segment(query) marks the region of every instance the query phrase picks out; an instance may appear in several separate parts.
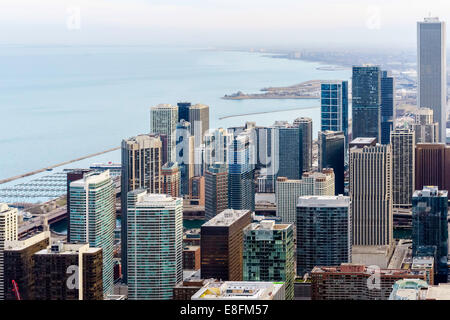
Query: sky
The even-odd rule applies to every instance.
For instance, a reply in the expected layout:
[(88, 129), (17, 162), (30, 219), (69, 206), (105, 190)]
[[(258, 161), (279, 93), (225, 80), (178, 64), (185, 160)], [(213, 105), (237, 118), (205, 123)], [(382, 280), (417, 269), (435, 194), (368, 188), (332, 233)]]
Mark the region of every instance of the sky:
[(93, 0), (0, 0), (0, 44), (129, 45), (235, 46), (249, 46), (290, 48), (334, 46), (339, 47), (353, 47), (414, 48), (416, 41), (416, 22), (430, 15), (439, 16), (441, 20), (450, 21), (450, 1), (444, 0), (297, 0)]

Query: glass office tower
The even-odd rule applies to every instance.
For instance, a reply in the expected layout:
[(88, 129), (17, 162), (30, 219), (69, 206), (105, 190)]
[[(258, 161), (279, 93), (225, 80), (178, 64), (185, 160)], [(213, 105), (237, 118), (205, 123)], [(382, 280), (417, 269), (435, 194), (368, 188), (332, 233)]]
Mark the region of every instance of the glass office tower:
[(348, 81), (332, 81), (330, 82), (325, 82), (321, 84), (321, 131), (342, 131), (345, 137), (345, 141), (348, 142)]

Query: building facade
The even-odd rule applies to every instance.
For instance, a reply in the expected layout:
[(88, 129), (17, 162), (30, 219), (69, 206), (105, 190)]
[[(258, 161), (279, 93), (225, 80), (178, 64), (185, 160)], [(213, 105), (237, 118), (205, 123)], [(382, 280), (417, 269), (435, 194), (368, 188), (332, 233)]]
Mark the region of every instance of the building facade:
[(15, 208), (10, 208), (6, 203), (0, 203), (0, 300), (3, 300), (5, 296), (4, 270), (4, 257), (5, 241), (18, 240), (18, 210)]
[(321, 131), (339, 131), (343, 133), (345, 138), (345, 143), (348, 143), (348, 81), (327, 81), (321, 83)]
[(343, 132), (322, 131), (318, 133), (318, 167), (319, 171), (329, 168), (333, 169), (335, 178), (335, 195), (344, 194), (345, 165), (346, 159), (346, 138)]
[(390, 144), (390, 135), (395, 126), (394, 105), (395, 107), (395, 81), (393, 76), (387, 71), (381, 71), (381, 81), (380, 85), (381, 93), (381, 104), (380, 143), (383, 144)]
[(415, 190), (422, 190), (424, 186), (430, 186), (428, 185), (436, 186), (441, 190), (450, 190), (450, 147), (442, 143), (428, 144), (422, 144), (416, 144), (415, 153)]
[(167, 104), (159, 104), (159, 105), (151, 107), (150, 120), (150, 133), (156, 133), (163, 134), (167, 136), (167, 143), (168, 157), (167, 161), (175, 162), (176, 160), (175, 150), (176, 146), (176, 126), (178, 122), (178, 107)]
[(216, 163), (207, 167), (205, 173), (205, 218), (208, 220), (212, 218), (224, 210), (228, 208), (228, 171), (226, 163)]

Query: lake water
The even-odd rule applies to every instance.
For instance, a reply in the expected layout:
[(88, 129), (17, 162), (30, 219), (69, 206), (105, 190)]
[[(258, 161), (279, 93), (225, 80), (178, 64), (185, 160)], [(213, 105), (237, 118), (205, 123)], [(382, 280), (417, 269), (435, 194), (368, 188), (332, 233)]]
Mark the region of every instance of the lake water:
[[(1, 72), (0, 91), (0, 179), (8, 177), (120, 145), (121, 139), (149, 131), (150, 106), (162, 103), (176, 104), (179, 100), (210, 105), (210, 124), (212, 128), (242, 125), (247, 121), (255, 121), (259, 125), (272, 125), (275, 120), (292, 120), (302, 115), (313, 118), (316, 133), (320, 118), (319, 109), (312, 109), (237, 117), (219, 120), (223, 116), (244, 113), (284, 109), (318, 107), (319, 100), (222, 100), (222, 96), (240, 90), (247, 93), (256, 92), (264, 87), (292, 85), (303, 81), (315, 79), (336, 79), (349, 80), (352, 70), (325, 71), (317, 69), (318, 63), (271, 58), (259, 53), (227, 52), (187, 48), (123, 47), (20, 47), (2, 46), (0, 52), (0, 68)], [(68, 167), (76, 167), (97, 161), (120, 161), (120, 152), (113, 152), (94, 159), (88, 159)]]

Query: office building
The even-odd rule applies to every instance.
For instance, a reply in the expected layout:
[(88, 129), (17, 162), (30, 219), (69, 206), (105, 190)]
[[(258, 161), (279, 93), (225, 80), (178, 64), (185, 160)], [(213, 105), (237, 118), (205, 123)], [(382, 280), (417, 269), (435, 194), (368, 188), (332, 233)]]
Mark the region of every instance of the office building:
[(175, 147), (176, 149), (176, 126), (178, 122), (178, 107), (167, 104), (159, 104), (159, 105), (151, 107), (150, 120), (150, 132), (153, 133), (163, 134), (167, 136), (167, 143), (168, 157), (167, 161), (175, 162), (176, 160)]
[(392, 185), (393, 207), (411, 207), (411, 200), (415, 185), (415, 133), (413, 130), (406, 128), (402, 129), (398, 128), (391, 132), (392, 162)]
[[(313, 129), (313, 124), (311, 118), (303, 117), (296, 118), (293, 123), (293, 126), (299, 128), (301, 147), (300, 153), (302, 156), (302, 161), (301, 172), (306, 172), (311, 170), (312, 166), (312, 151)], [(280, 152), (284, 151), (280, 149)]]
[[(423, 251), (435, 252), (436, 270), (436, 277), (437, 283), (443, 282), (447, 282), (448, 267), (447, 263), (448, 245), (448, 225), (447, 221), (448, 207), (448, 192), (445, 190), (440, 190), (436, 187), (428, 186), (414, 192), (412, 200), (412, 229), (413, 251), (413, 256), (421, 256)], [(427, 250), (428, 247), (432, 250)]]
[(433, 115), (433, 110), (428, 108), (419, 108), (415, 113), (415, 119), (413, 125), (413, 129), (415, 133), (415, 139), (416, 137), (415, 143), (437, 143), (440, 141), (439, 126), (439, 122), (434, 122)]
[(354, 147), (350, 149), (350, 194), (351, 200), (353, 229), (352, 232), (354, 246), (391, 246), (393, 239), (392, 185), (392, 154), (390, 145), (377, 145), (375, 146)]
[(395, 105), (395, 81), (390, 72), (386, 71), (381, 71), (381, 81), (380, 85), (381, 91), (381, 106), (380, 141), (381, 144), (390, 144), (390, 135), (395, 125), (394, 107)]
[(355, 139), (361, 137), (374, 137), (380, 142), (381, 120), (381, 71), (379, 66), (354, 66), (352, 73), (352, 138)]
[(439, 124), (439, 141), (445, 143), (446, 135), (447, 107), (447, 84), (446, 55), (446, 24), (437, 17), (430, 17), (421, 22), (417, 22), (417, 44), (418, 104), (419, 108), (429, 108), (433, 110), (433, 120)]
[(426, 272), (422, 270), (418, 271), (413, 271), (402, 269), (382, 269), (371, 266), (367, 266), (355, 264), (342, 264), (339, 266), (315, 266), (311, 273), (312, 291), (312, 300), (388, 300), (396, 281), (404, 279), (418, 279), (426, 281)]
[(201, 274), (203, 279), (213, 278), (225, 281), (241, 281), (243, 277), (243, 229), (252, 222), (251, 210), (239, 210), (227, 209), (210, 220), (201, 226)]
[(344, 132), (322, 131), (318, 133), (318, 167), (319, 171), (329, 168), (333, 169), (335, 177), (335, 195), (344, 194), (345, 165), (346, 157), (346, 140)]
[(220, 128), (218, 129), (211, 129), (205, 132), (204, 139), (205, 149), (204, 153), (205, 163), (206, 168), (216, 163), (227, 164), (227, 154), (228, 146), (232, 140), (232, 134), (228, 133), (226, 129)]
[(102, 265), (102, 249), (89, 247), (89, 244), (69, 244), (58, 242), (48, 247), (37, 252), (33, 256), (34, 262), (34, 266), (33, 270), (36, 280), (34, 284), (34, 300), (103, 300)]
[[(77, 180), (82, 179), (84, 175), (85, 174), (93, 170), (94, 169), (78, 169), (71, 171), (67, 172), (66, 189), (66, 204), (67, 212), (70, 212), (70, 183)], [(68, 228), (67, 233), (67, 241), (70, 242), (70, 231)], [(67, 225), (70, 225), (70, 215), (67, 215)]]
[(281, 218), (282, 222), (296, 225), (296, 208), (298, 197), (310, 195), (325, 196), (331, 196), (335, 194), (334, 177), (333, 169), (325, 169), (321, 172), (304, 172), (301, 180), (290, 180), (285, 177), (278, 177), (276, 184), (276, 191), (275, 195), (276, 199), (277, 216)]
[(116, 218), (115, 205), (115, 187), (108, 171), (100, 173), (95, 172), (87, 174), (80, 180), (75, 181), (70, 184), (70, 197), (71, 201), (70, 222), (71, 241), (74, 243), (88, 243), (92, 248), (102, 248), (103, 266), (103, 292), (105, 296), (113, 293), (114, 270), (113, 252), (114, 248), (114, 234)]
[(343, 133), (345, 138), (345, 144), (348, 144), (348, 81), (326, 81), (321, 83), (321, 127), (320, 131), (339, 131)]
[(180, 122), (182, 120), (189, 122), (189, 112), (191, 105), (191, 103), (189, 102), (179, 102), (178, 104), (177, 102), (178, 112), (178, 122)]
[(228, 172), (226, 163), (216, 163), (207, 167), (205, 173), (205, 218), (208, 220), (212, 218), (224, 210), (228, 208)]
[(183, 270), (199, 270), (200, 268), (201, 263), (200, 256), (200, 246), (184, 246), (183, 249)]
[(351, 234), (352, 228), (350, 198), (343, 196), (303, 196), (298, 198), (297, 211), (297, 252), (297, 274), (300, 278), (305, 274), (310, 272), (316, 266), (336, 266), (342, 263), (347, 263), (351, 262), (351, 255), (352, 243)]
[(415, 154), (415, 190), (422, 190), (424, 186), (437, 186), (441, 190), (450, 190), (450, 147), (442, 143), (430, 144), (419, 144), (416, 145)]
[(203, 176), (196, 176), (190, 179), (190, 191), (189, 196), (191, 206), (192, 205), (201, 206), (205, 206), (205, 177)]
[(191, 135), (194, 136), (194, 144), (195, 148), (201, 145), (204, 141), (204, 135), (209, 129), (209, 106), (201, 104), (196, 104), (191, 106), (189, 110), (189, 121), (191, 125)]
[(244, 228), (243, 273), (243, 281), (261, 281), (284, 282), (285, 286), (285, 300), (294, 300), (295, 261), (294, 232), (293, 224), (277, 224), (272, 220), (264, 220), (259, 223), (253, 223)]
[(285, 284), (283, 283), (249, 281), (226, 281), (210, 282), (192, 296), (191, 300), (285, 300)]
[(136, 190), (128, 193), (128, 300), (164, 300), (173, 298), (173, 287), (183, 279), (183, 243), (183, 206), (182, 199), (162, 194), (151, 194), (144, 190)]
[(39, 251), (49, 246), (50, 242), (50, 231), (45, 231), (26, 238), (21, 240), (7, 240), (5, 243), (4, 259), (5, 263), (4, 274), (4, 296), (5, 300), (16, 300), (16, 294), (13, 287), (12, 280), (15, 281), (19, 290), (21, 300), (35, 300), (35, 286), (42, 275), (38, 275), (34, 272), (35, 266), (34, 254)]
[(201, 288), (205, 286), (209, 283), (214, 281), (214, 279), (203, 279), (194, 277), (190, 277), (182, 280), (184, 281), (179, 283), (174, 287), (173, 294), (173, 300), (191, 300), (191, 297), (197, 293)]
[(173, 197), (180, 197), (180, 185), (181, 177), (179, 169), (177, 163), (167, 162), (161, 169), (161, 193), (164, 194), (170, 195)]
[(186, 196), (189, 195), (189, 186), (191, 178), (194, 176), (194, 137), (190, 133), (191, 124), (185, 120), (181, 120), (176, 127), (176, 161), (178, 165), (180, 172), (181, 183), (180, 190), (182, 196)]
[(3, 299), (5, 295), (4, 280), (4, 255), (5, 241), (18, 240), (18, 210), (15, 208), (10, 208), (6, 203), (0, 203), (0, 300), (4, 300)]
[(277, 121), (273, 126), (272, 130), (278, 138), (278, 155), (274, 157), (276, 162), (277, 172), (273, 172), (278, 176), (282, 176), (291, 179), (300, 179), (303, 169), (302, 142), (300, 132), (300, 127), (296, 126), (291, 126), (287, 121)]

